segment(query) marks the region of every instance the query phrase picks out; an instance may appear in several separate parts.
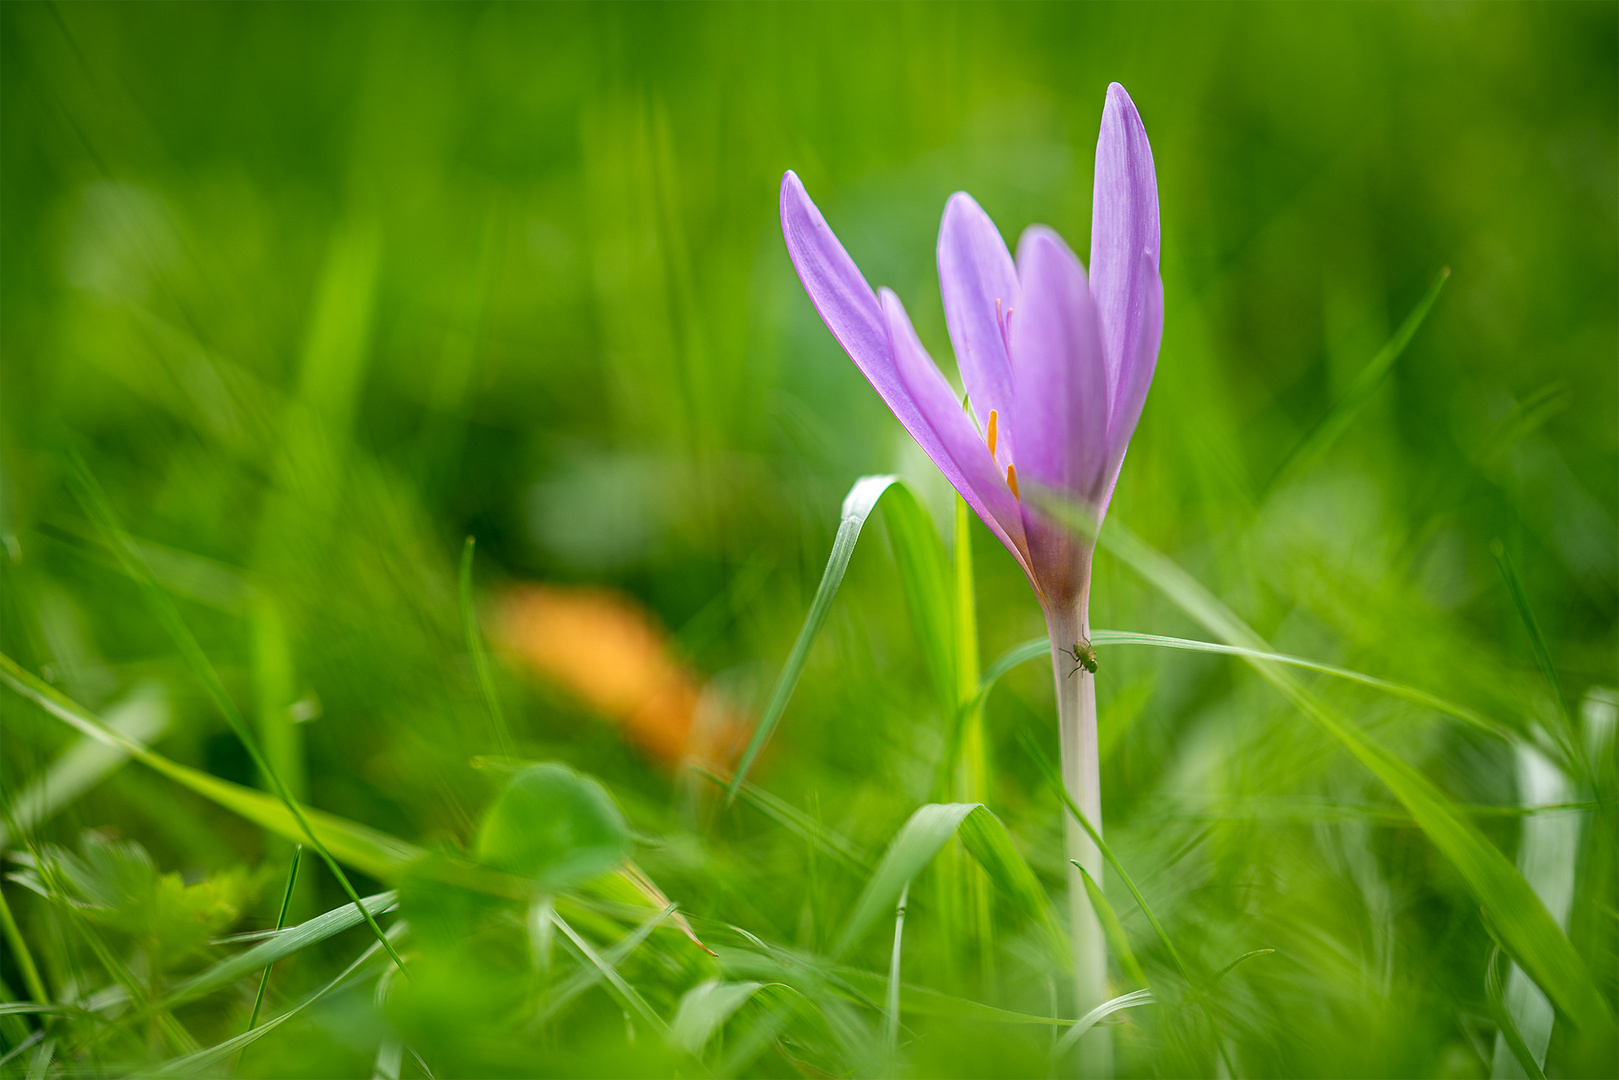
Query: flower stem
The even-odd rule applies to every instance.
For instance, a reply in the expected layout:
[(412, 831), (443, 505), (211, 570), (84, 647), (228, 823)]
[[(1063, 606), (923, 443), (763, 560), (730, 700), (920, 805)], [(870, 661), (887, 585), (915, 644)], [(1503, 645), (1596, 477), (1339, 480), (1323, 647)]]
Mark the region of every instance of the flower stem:
[[(1094, 674), (1077, 665), (1069, 649), (1089, 639), (1087, 588), (1071, 606), (1053, 606), (1047, 613), (1059, 718), (1061, 773), (1065, 789), (1097, 830), (1102, 830), (1097, 723)], [(1082, 1015), (1107, 1000), (1107, 962), (1102, 927), (1090, 902), (1079, 868), (1069, 867), (1069, 897), (1075, 969), (1076, 1015)], [(1111, 1032), (1098, 1026), (1086, 1034), (1079, 1042), (1079, 1065), (1082, 1076), (1097, 1077), (1112, 1075)], [(1100, 885), (1104, 868), (1100, 850), (1071, 815), (1065, 814), (1067, 858), (1078, 862)]]

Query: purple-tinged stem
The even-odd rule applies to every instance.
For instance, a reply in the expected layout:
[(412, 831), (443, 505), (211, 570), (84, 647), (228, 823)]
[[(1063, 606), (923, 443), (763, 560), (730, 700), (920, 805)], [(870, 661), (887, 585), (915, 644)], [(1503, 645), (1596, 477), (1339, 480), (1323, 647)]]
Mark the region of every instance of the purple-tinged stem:
[[(1084, 567), (1085, 587), (1074, 602), (1061, 606), (1053, 605), (1047, 612), (1059, 716), (1061, 775), (1069, 794), (1100, 834), (1102, 828), (1097, 720), (1094, 674), (1077, 665), (1070, 651), (1076, 643), (1089, 641), (1088, 608), (1089, 566)], [(1075, 968), (1076, 1016), (1081, 1016), (1107, 1000), (1107, 962), (1103, 933), (1078, 869), (1069, 865), (1069, 897)], [(1099, 1025), (1079, 1041), (1079, 1062), (1082, 1077), (1099, 1077), (1112, 1075), (1111, 1032)], [(1103, 879), (1103, 861), (1099, 849), (1072, 816), (1065, 812), (1067, 859), (1078, 861), (1099, 885)]]

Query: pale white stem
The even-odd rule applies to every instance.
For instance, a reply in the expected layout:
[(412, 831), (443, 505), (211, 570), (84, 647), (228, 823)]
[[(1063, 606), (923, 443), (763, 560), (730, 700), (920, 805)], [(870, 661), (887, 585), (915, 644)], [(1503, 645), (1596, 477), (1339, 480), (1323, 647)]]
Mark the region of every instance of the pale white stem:
[[(1098, 832), (1102, 830), (1097, 722), (1094, 675), (1076, 664), (1071, 649), (1078, 643), (1089, 642), (1087, 587), (1071, 606), (1052, 607), (1047, 613), (1058, 707), (1062, 780), (1072, 798)], [(1079, 870), (1069, 865), (1069, 895), (1075, 968), (1076, 1015), (1083, 1015), (1107, 1000), (1107, 960), (1102, 929), (1089, 899)], [(1078, 1044), (1081, 1075), (1095, 1077), (1112, 1075), (1111, 1032), (1099, 1026), (1086, 1034)], [(1104, 874), (1102, 854), (1081, 826), (1065, 811), (1067, 859), (1078, 861), (1100, 885)]]

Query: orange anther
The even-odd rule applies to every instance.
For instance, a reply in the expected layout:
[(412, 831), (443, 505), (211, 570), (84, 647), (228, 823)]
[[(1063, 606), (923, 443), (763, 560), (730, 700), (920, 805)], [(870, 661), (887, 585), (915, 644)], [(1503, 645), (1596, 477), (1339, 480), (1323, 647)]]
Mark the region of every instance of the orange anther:
[(1007, 482), (1015, 498), (1020, 499), (1014, 464), (1008, 464), (1006, 471), (1006, 476)]
[(989, 413), (986, 437), (989, 450), (992, 456), (995, 454), (997, 442), (997, 410), (991, 409)]

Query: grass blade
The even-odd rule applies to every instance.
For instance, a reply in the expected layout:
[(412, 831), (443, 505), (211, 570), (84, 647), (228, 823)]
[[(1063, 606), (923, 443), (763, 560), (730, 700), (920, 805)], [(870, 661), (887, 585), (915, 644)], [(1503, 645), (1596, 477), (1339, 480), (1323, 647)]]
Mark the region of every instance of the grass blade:
[[(1606, 1031), (1613, 1025), (1612, 1013), (1578, 954), (1521, 874), (1473, 825), (1462, 817), (1444, 795), (1412, 766), (1372, 740), (1316, 698), (1279, 663), (1249, 655), (1244, 658), (1265, 679), (1361, 761), (1401, 801), (1430, 840), (1453, 863), (1489, 913), (1513, 958), (1577, 1025), (1593, 1032)], [(1106, 548), (1225, 642), (1261, 653), (1271, 652), (1264, 640), (1183, 569), (1114, 523), (1101, 537)]]
[(1162, 925), (1127, 871), (1083, 813), (1068, 792), (1057, 769), (1028, 734), (1024, 732), (1019, 734), (1027, 751), (1064, 803), (1068, 811), (1087, 833), (1130, 892), (1175, 964), (1182, 977), (1195, 991), (1197, 987), (1186, 964)]
[(715, 1032), (758, 992), (768, 986), (785, 987), (785, 984), (752, 981), (728, 982), (717, 979), (709, 979), (692, 988), (682, 996), (669, 1031), (670, 1044), (698, 1057)]
[(1045, 932), (1055, 957), (1064, 971), (1072, 967), (1072, 952), (1066, 935), (1055, 918), (1050, 901), (1034, 872), (1018, 850), (1003, 822), (985, 806), (977, 805), (958, 826), (957, 834), (970, 854), (974, 857), (993, 883), (1029, 918), (1040, 924)]
[[(553, 922), (588, 962), (602, 974), (622, 1004), (635, 1010), (652, 1028), (667, 1038), (668, 1027), (636, 990), (627, 983), (612, 964), (603, 959), (586, 940), (577, 933), (570, 924), (553, 909), (549, 914)], [(672, 904), (660, 914), (658, 921), (672, 913), (675, 908)]]
[(920, 652), (945, 717), (953, 717), (958, 705), (955, 639), (950, 590), (950, 577), (945, 550), (930, 517), (912, 492), (901, 483), (882, 501), (883, 517), (893, 549), (903, 591)]
[[(1092, 645), (1139, 645), (1234, 656), (1244, 659), (1266, 661), (1320, 673), (1380, 690), (1457, 719), (1476, 729), (1508, 742), (1518, 741), (1519, 734), (1506, 724), (1483, 715), (1474, 710), (1417, 688), (1350, 669), (1288, 654), (1235, 645), (1125, 631), (1094, 629), (1091, 638)], [(1032, 639), (1010, 649), (994, 662), (985, 674), (980, 693), (986, 695), (998, 679), (1018, 664), (1049, 656), (1050, 642), (1044, 638)]]
[[(283, 958), (334, 936), (359, 924), (361, 920), (351, 905), (345, 904), (283, 931), (238, 954), (225, 958), (170, 990), (160, 1004), (171, 1008), (195, 1000), (260, 968), (266, 968)], [(367, 909), (374, 915), (388, 914), (398, 908), (398, 893), (392, 890), (364, 898)], [(289, 876), (289, 884), (295, 880), (295, 874)]]
[(1517, 1062), (1531, 1080), (1546, 1080), (1541, 1064), (1535, 1058), (1505, 1004), (1499, 969), (1501, 950), (1497, 947), (1492, 949), (1486, 967), (1486, 998), (1491, 1014), (1504, 1041)]
[[(364, 975), (364, 967), (382, 948), (381, 943), (372, 942), (358, 957), (333, 979), (307, 996), (294, 1007), (259, 1026), (213, 1046), (164, 1062), (153, 1068), (132, 1074), (136, 1077), (190, 1075), (207, 1072), (271, 1032), (326, 996), (349, 985)], [(405, 933), (405, 923), (399, 922), (387, 931), (391, 948), (393, 939)]]
[[(1065, 1027), (1074, 1024), (1073, 1019), (1022, 1013), (1003, 1009), (906, 982), (902, 986), (901, 1009), (904, 1014), (975, 1023), (988, 1023), (1021, 1026)], [(855, 993), (860, 1004), (882, 999), (886, 991), (885, 976), (858, 969), (844, 967), (835, 969), (837, 976)]]
[(833, 952), (834, 957), (846, 953), (885, 911), (891, 910), (910, 880), (927, 865), (956, 831), (961, 823), (979, 804), (926, 804), (916, 810), (896, 834), (862, 893)]
[(901, 986), (901, 965), (904, 922), (910, 882), (906, 881), (901, 891), (895, 910), (895, 925), (886, 995), (885, 1040), (887, 1051), (891, 1057), (896, 1051), (900, 1024)]
[(1128, 938), (1116, 913), (1104, 893), (1084, 867), (1079, 866), (1088, 896), (1106, 935), (1110, 951), (1117, 957), (1127, 978), (1145, 987), (1147, 980), (1130, 946)]
[[(615, 943), (600, 956), (600, 964), (583, 968), (555, 990), (542, 1004), (534, 1022), (542, 1023), (559, 1012), (579, 995), (598, 983), (608, 970), (614, 970), (648, 938), (654, 930), (676, 912), (676, 905), (671, 903), (638, 926), (623, 938)], [(561, 926), (560, 921), (555, 918), (554, 906), (547, 905), (537, 913), (552, 926)]]
[(1361, 371), (1342, 396), (1322, 419), (1285, 458), (1267, 488), (1274, 489), (1287, 480), (1305, 473), (1324, 457), (1354, 420), (1425, 320), (1450, 274), (1450, 267), (1444, 267), (1408, 317)]
[[(46, 820), (119, 768), (130, 756), (123, 751), (86, 736), (65, 750), (43, 775), (19, 791), (0, 820), (0, 850), (7, 845), (13, 833), (25, 833)], [(155, 743), (167, 730), (170, 719), (169, 706), (157, 686), (143, 685), (113, 709), (107, 719), (108, 726), (134, 741), (143, 744)]]
[(482, 635), (478, 625), (473, 595), (472, 572), (475, 538), (469, 535), (464, 544), (458, 575), (458, 593), (463, 632), (479, 686), (493, 724), (495, 741), (500, 753), (515, 757), (516, 753), (505, 714), (497, 692)]
[(734, 800), (740, 785), (780, 719), (803, 671), (811, 648), (826, 619), (866, 520), (884, 493), (900, 482), (893, 474), (861, 477), (852, 487), (843, 502), (840, 521), (826, 569), (794, 646), (772, 692), (771, 698), (733, 775), (728, 791), (728, 800)]
[[(825, 827), (821, 822), (767, 791), (749, 782), (745, 782), (737, 789), (740, 796), (767, 816), (816, 848), (838, 859), (851, 869), (866, 874), (871, 868), (869, 859), (855, 843), (839, 833)], [(727, 787), (727, 779), (710, 767), (702, 764), (692, 764), (691, 769), (721, 788)]]
[[(291, 858), (286, 886), (276, 922), (275, 930), (281, 931), (285, 926), (287, 916), (294, 893), (303, 848), (301, 844), (295, 847)], [(256, 1025), (266, 992), (273, 964), (267, 963), (264, 968), (248, 1023), (248, 1031)]]
[[(1579, 761), (1584, 766), (1580, 745), (1573, 728), (1572, 712), (1551, 656), (1549, 648), (1533, 611), (1521, 580), (1502, 542), (1497, 539), (1491, 542), (1490, 548), (1506, 584), (1515, 608), (1528, 633), (1537, 662), (1551, 690), (1560, 727), (1556, 735), (1565, 755), (1572, 761)], [(1589, 767), (1582, 769), (1589, 776)]]
[(155, 617), (169, 634), (190, 668), (201, 682), (260, 771), (266, 777), (310, 843), (316, 848), (379, 942), (403, 974), (404, 962), (364, 906), (343, 870), (309, 824), (299, 804), (267, 758), (203, 650), (116, 517), (109, 501), (81, 456), (70, 448), (67, 454), (68, 478), (83, 509), (129, 573), (137, 582)]
[(1099, 1022), (1114, 1013), (1122, 1010), (1156, 1003), (1151, 990), (1143, 989), (1111, 999), (1096, 1007), (1075, 1023), (1052, 1048), (1051, 1059), (1058, 1060), (1087, 1032)]

